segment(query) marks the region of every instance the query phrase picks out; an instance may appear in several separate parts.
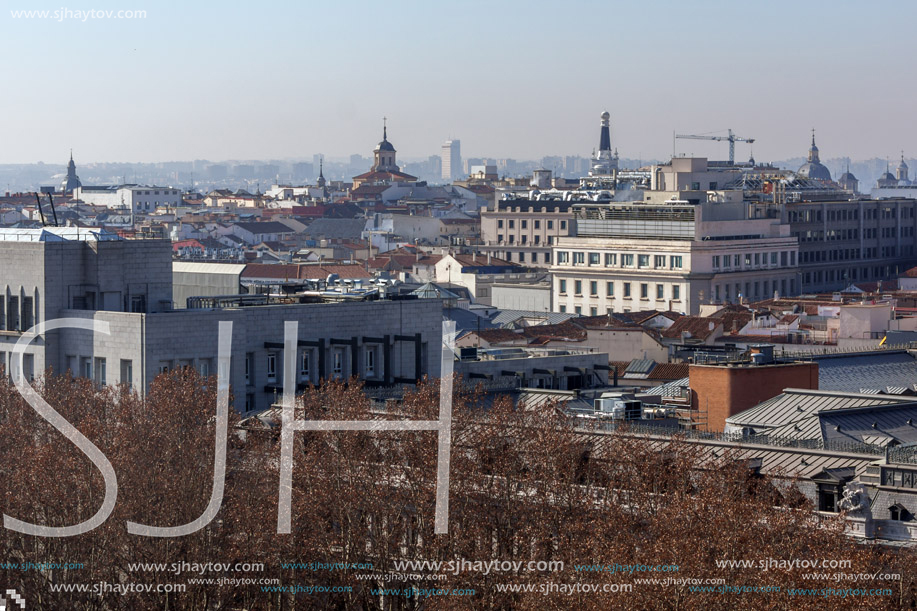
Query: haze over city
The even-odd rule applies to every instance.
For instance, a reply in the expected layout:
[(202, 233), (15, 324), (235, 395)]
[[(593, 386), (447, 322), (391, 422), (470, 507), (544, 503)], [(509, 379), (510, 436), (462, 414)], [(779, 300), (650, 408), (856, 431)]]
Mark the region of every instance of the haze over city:
[[(912, 3), (880, 4), (809, 2), (744, 6), (728, 3), (479, 2), (451, 3), (394, 2), (365, 4), (271, 2), (245, 6), (212, 2), (96, 3), (86, 7), (23, 1), (2, 12), (5, 86), (2, 163), (62, 162), (72, 146), (82, 162), (151, 162), (184, 159), (302, 159), (320, 151), (329, 156), (366, 155), (379, 138), (383, 115), (402, 158), (422, 158), (437, 153), (444, 139), (461, 138), (464, 156), (536, 158), (546, 155), (586, 155), (595, 144), (596, 118), (601, 109), (611, 112), (612, 138), (621, 155), (634, 159), (668, 159), (673, 149), (672, 131), (697, 134), (732, 130), (755, 139), (754, 154), (760, 161), (803, 156), (814, 126), (825, 157), (880, 158), (909, 154), (917, 126), (910, 117), (915, 86), (908, 67), (910, 33), (917, 11)], [(139, 19), (67, 19), (14, 17), (12, 10), (145, 10)], [(723, 158), (723, 143), (678, 141), (675, 152)], [(748, 148), (739, 146), (737, 157), (747, 157)]]

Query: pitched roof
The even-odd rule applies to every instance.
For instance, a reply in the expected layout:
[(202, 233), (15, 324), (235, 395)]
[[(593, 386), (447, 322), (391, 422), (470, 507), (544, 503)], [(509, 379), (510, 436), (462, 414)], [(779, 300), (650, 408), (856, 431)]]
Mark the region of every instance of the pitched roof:
[(669, 327), (660, 332), (663, 337), (674, 339), (681, 339), (683, 331), (687, 333), (689, 338), (704, 340), (711, 336), (715, 331), (718, 326), (722, 326), (722, 320), (707, 317), (693, 316), (683, 316), (677, 320)]
[(819, 390), (793, 389), (785, 389), (783, 393), (775, 397), (727, 418), (726, 423), (736, 426), (745, 426), (759, 428), (774, 428), (798, 421), (825, 410), (847, 409), (913, 402), (913, 398)]

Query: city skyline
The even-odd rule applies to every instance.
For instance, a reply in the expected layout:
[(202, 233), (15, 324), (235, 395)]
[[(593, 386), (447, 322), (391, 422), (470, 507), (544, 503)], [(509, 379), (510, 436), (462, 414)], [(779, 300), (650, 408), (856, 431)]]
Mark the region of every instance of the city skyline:
[[(731, 130), (754, 139), (757, 159), (780, 159), (804, 155), (813, 126), (825, 157), (894, 157), (916, 139), (917, 127), (906, 120), (913, 86), (903, 77), (901, 57), (907, 57), (907, 24), (917, 17), (917, 7), (902, 3), (869, 11), (851, 3), (774, 4), (765, 11), (716, 2), (694, 7), (663, 1), (650, 12), (638, 6), (575, 2), (560, 13), (549, 3), (445, 6), (405, 2), (363, 6), (354, 14), (345, 8), (277, 2), (251, 12), (208, 3), (190, 7), (169, 2), (146, 8), (144, 19), (54, 20), (3, 14), (9, 50), (30, 49), (5, 67), (7, 89), (16, 92), (2, 102), (10, 121), (2, 131), (8, 145), (0, 155), (0, 163), (52, 162), (48, 151), (76, 148), (85, 161), (159, 162), (174, 159), (290, 158), (318, 149), (329, 156), (366, 155), (381, 137), (382, 117), (389, 116), (390, 138), (404, 159), (434, 155), (448, 138), (462, 139), (463, 156), (534, 158), (549, 155), (587, 155), (595, 145), (599, 113), (611, 112), (612, 143), (625, 158), (666, 159), (673, 153), (673, 132), (698, 134)], [(722, 143), (677, 141), (675, 153), (725, 158)], [(240, 26), (264, 44), (214, 44), (213, 32), (238, 35)], [(371, 100), (340, 85), (355, 78)], [(297, 27), (312, 23), (305, 45)], [(40, 3), (21, 8), (54, 10), (60, 7)], [(738, 145), (737, 159), (746, 159), (751, 149)], [(162, 44), (181, 32), (181, 45)], [(558, 13), (567, 27), (551, 26)], [(103, 1), (99, 9), (126, 7)]]

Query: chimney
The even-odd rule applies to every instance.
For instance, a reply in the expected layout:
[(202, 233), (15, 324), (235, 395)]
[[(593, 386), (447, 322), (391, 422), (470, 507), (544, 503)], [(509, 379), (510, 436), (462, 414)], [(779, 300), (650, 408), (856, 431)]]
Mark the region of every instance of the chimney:
[(472, 253), (472, 261), (475, 262), (476, 262), (476, 250), (473, 250)]
[(488, 251), (487, 256), (487, 265), (489, 266), (491, 263), (491, 253), (492, 252)]

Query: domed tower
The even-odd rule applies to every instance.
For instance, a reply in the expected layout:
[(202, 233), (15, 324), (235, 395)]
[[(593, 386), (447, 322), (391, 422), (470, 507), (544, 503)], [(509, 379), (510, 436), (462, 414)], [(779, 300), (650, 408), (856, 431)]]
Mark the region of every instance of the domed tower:
[(877, 180), (876, 185), (877, 188), (885, 188), (897, 186), (898, 182), (894, 175), (891, 174), (888, 161), (887, 159), (886, 172)]
[(396, 163), (396, 150), (392, 144), (387, 140), (387, 121), (384, 117), (383, 139), (374, 150), (374, 163), (371, 169), (374, 172), (378, 171), (399, 172), (400, 168)]
[(841, 176), (838, 181), (838, 184), (844, 189), (852, 192), (853, 193), (857, 193), (858, 187), (858, 180), (849, 170), (849, 161), (846, 170)]
[(827, 181), (831, 180), (830, 171), (820, 162), (819, 155), (819, 150), (815, 142), (815, 131), (813, 128), (811, 146), (809, 150), (807, 162), (801, 166), (797, 172), (801, 176), (811, 179)]
[(68, 165), (67, 176), (61, 184), (61, 192), (72, 192), (77, 188), (82, 186), (79, 178), (76, 173), (75, 163), (74, 162), (71, 149), (70, 159)]
[(909, 168), (907, 164), (905, 163), (902, 150), (901, 159), (899, 165), (896, 169), (896, 178), (899, 184), (908, 185), (909, 183), (908, 174)]
[(610, 134), (610, 114), (606, 111), (600, 115), (600, 144), (598, 153), (593, 156), (592, 161), (592, 166), (589, 172), (590, 176), (605, 176), (612, 175), (618, 168), (618, 159), (616, 154), (612, 152)]

